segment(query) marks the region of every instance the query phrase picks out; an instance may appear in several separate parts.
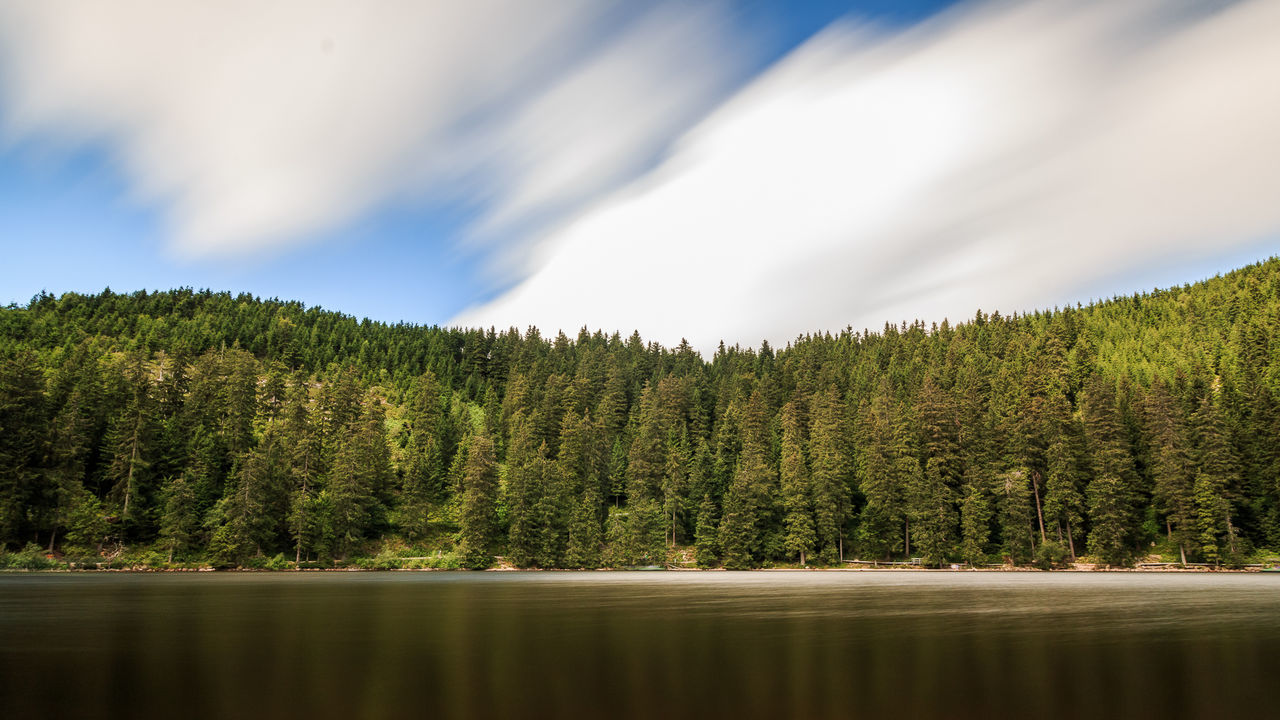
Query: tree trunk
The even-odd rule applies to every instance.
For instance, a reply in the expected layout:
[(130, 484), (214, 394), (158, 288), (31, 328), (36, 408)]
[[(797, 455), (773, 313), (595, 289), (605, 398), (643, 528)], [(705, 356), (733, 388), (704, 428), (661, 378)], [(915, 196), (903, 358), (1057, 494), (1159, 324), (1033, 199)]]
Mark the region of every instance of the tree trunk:
[(1040, 532), (1042, 543), (1046, 542), (1046, 538), (1044, 520), (1038, 488), (1038, 484), (1039, 472), (1032, 473), (1033, 491), (1035, 499)]
[(1067, 537), (1072, 561), (1075, 562), (1077, 558), (1074, 548), (1074, 544), (1069, 520), (1066, 524), (1067, 532)]
[(51, 532), (51, 534), (48, 549), (49, 553), (53, 553), (56, 536), (57, 529), (56, 524)]
[(1180, 542), (1179, 547), (1182, 567), (1186, 567), (1186, 562), (1185, 543)]
[(127, 477), (123, 507), (121, 518), (122, 521), (127, 521), (133, 485), (134, 473), (138, 458), (138, 445), (137, 428), (135, 425), (135, 433), (132, 445), (130, 463)]
[(910, 559), (910, 545), (909, 524), (909, 520), (904, 520), (904, 534), (905, 554), (908, 560)]
[(803, 568), (806, 564), (805, 552), (802, 549), (800, 552), (800, 563)]

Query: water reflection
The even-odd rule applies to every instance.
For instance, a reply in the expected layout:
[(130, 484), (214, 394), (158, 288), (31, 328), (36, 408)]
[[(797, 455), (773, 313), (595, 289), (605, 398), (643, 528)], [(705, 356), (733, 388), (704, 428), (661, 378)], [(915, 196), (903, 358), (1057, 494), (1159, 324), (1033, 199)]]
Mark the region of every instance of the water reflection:
[(0, 696), (7, 717), (533, 718), (594, 717), (642, 718), (1013, 717), (1210, 717), (1255, 713), (1266, 705), (1280, 662), (1280, 584), (1268, 576), (882, 573), (551, 573), (510, 574), (10, 575), (0, 577)]

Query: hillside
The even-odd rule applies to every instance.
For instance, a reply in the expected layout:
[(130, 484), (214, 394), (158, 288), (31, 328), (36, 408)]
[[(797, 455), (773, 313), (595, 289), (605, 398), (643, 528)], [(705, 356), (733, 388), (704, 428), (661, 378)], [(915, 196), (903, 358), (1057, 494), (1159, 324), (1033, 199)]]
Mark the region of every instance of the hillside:
[(879, 331), (801, 337), (783, 349), (722, 348), (712, 357), (600, 332), (545, 338), (536, 331), (460, 330), (369, 322), (291, 302), (200, 291), (43, 295), (0, 311), (0, 541), (15, 551), (31, 543), (93, 562), (103, 553), (158, 564), (211, 561), (223, 565), (353, 562), (483, 567), (497, 554), (522, 567), (641, 566), (663, 561), (672, 547), (690, 547), (701, 565), (835, 564), (842, 558), (924, 558), (926, 562), (1061, 562), (1074, 555), (1119, 565), (1153, 552), (1213, 563), (1239, 562), (1261, 548), (1280, 548), (1280, 261), (1272, 259), (1201, 283), (1013, 318), (980, 313), (959, 324), (886, 326)]

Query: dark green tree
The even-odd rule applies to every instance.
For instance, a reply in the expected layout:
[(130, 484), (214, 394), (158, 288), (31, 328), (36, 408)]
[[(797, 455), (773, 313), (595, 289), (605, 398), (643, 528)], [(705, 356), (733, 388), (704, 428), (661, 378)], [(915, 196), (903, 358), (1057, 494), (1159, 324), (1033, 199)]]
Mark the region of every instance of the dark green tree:
[(465, 568), (482, 569), (493, 564), (493, 551), (497, 530), (497, 503), (498, 481), (497, 465), (492, 441), (484, 434), (471, 437), (468, 447), (462, 482), (462, 499), (458, 551), (460, 561)]
[(804, 420), (798, 403), (793, 399), (784, 406), (782, 412), (782, 434), (780, 476), (786, 528), (785, 545), (789, 557), (798, 557), (800, 564), (804, 566), (817, 541), (814, 518), (814, 496), (812, 479), (805, 454)]

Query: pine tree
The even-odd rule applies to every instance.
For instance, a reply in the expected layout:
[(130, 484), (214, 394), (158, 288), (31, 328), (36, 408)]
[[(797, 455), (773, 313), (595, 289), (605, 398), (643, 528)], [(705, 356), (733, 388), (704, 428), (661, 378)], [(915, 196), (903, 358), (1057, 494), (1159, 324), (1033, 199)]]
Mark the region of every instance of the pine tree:
[(458, 553), (461, 564), (469, 569), (484, 569), (493, 563), (493, 547), (497, 530), (497, 513), (496, 508), (498, 484), (497, 467), (492, 441), (485, 435), (476, 435), (470, 439), (464, 470)]
[(667, 456), (660, 488), (661, 492), (664, 523), (664, 534), (672, 547), (676, 544), (678, 533), (682, 530), (689, 483), (689, 467), (691, 460), (687, 439), (671, 430), (666, 441)]
[(153, 407), (150, 379), (143, 355), (136, 353), (126, 357), (119, 377), (122, 409), (113, 417), (104, 442), (103, 454), (108, 460), (104, 479), (110, 485), (109, 497), (119, 510), (119, 516), (126, 534), (144, 519), (140, 508), (150, 481), (148, 474), (151, 462), (151, 445), (153, 433)]
[(534, 509), (537, 529), (534, 564), (544, 568), (562, 567), (568, 542), (570, 507), (572, 499), (568, 478), (562, 475), (556, 465), (550, 458), (545, 443), (537, 461), (538, 479), (542, 488)]
[(372, 394), (366, 398), (364, 410), (338, 441), (332, 465), (325, 489), (330, 507), (330, 539), (339, 556), (346, 556), (351, 549), (364, 538), (366, 531), (379, 522), (385, 508), (380, 498), (389, 482), (391, 474), (389, 452), (386, 439), (385, 416), (380, 400)]
[(417, 379), (412, 390), (405, 425), (409, 435), (404, 451), (403, 469), (398, 506), (395, 513), (395, 523), (411, 540), (424, 536), (429, 528), (431, 507), (443, 501), (446, 471), (442, 438), (446, 418), (441, 401), (442, 391), (434, 374), (429, 371)]
[(1170, 540), (1177, 543), (1182, 561), (1186, 563), (1187, 548), (1198, 546), (1193, 467), (1188, 442), (1188, 432), (1179, 410), (1164, 383), (1157, 378), (1147, 395), (1144, 407), (1144, 417), (1152, 455), (1150, 470), (1153, 480), (1153, 498), (1155, 509), (1164, 515), (1167, 535)]
[(812, 552), (817, 539), (814, 524), (814, 505), (812, 481), (805, 455), (803, 428), (804, 424), (797, 401), (793, 399), (783, 407), (782, 414), (783, 433), (782, 438), (780, 476), (786, 528), (785, 546), (789, 556), (798, 557), (801, 566), (806, 565), (807, 557)]
[(991, 501), (987, 485), (979, 470), (971, 466), (964, 485), (960, 508), (961, 538), (960, 555), (971, 564), (985, 557), (990, 537)]
[(766, 529), (774, 519), (774, 504), (778, 483), (776, 468), (770, 457), (771, 449), (765, 393), (759, 387), (753, 392), (743, 417), (742, 428), (742, 450), (733, 479), (725, 498), (719, 539), (725, 566), (731, 569), (741, 569), (753, 566), (763, 554)]
[(895, 443), (893, 408), (887, 385), (882, 383), (880, 390), (866, 412), (859, 433), (861, 437), (861, 457), (859, 465), (859, 488), (866, 502), (861, 513), (859, 527), (860, 544), (866, 549), (887, 559), (892, 554), (903, 549), (905, 519), (903, 498), (905, 489), (900, 485), (901, 475), (897, 470), (897, 447)]
[(667, 458), (664, 433), (659, 415), (657, 391), (651, 386), (646, 386), (642, 394), (639, 408), (637, 432), (631, 446), (627, 462), (626, 481), (626, 491), (629, 503), (632, 499), (650, 499), (660, 497)]
[(323, 532), (323, 522), (317, 500), (321, 489), (320, 479), (323, 475), (323, 443), (319, 430), (312, 416), (308, 378), (298, 373), (293, 379), (287, 391), (280, 432), (288, 454), (288, 466), (289, 492), (286, 519), (289, 535), (294, 544), (295, 562), (300, 563), (305, 553), (309, 553), (321, 539)]
[(718, 536), (719, 520), (717, 516), (716, 508), (709, 494), (705, 494), (698, 508), (695, 535), (695, 558), (699, 566), (705, 568), (715, 566), (719, 556)]
[(902, 524), (899, 529), (903, 538), (903, 553), (910, 558), (914, 555), (912, 544), (915, 533), (913, 526), (926, 518), (934, 509), (934, 494), (931, 488), (926, 489), (927, 479), (924, 474), (919, 457), (917, 423), (910, 413), (910, 407), (904, 406), (894, 417), (890, 465), (891, 485), (897, 496), (900, 506), (898, 512)]
[(917, 551), (926, 564), (942, 564), (951, 550), (954, 538), (957, 521), (952, 490), (947, 485), (944, 479), (944, 462), (936, 457), (930, 459), (923, 473), (914, 470), (913, 483), (908, 486), (909, 507), (912, 518), (912, 534), (915, 539)]
[(48, 548), (52, 552), (60, 530), (68, 528), (77, 507), (83, 502), (81, 495), (87, 492), (84, 485), (93, 442), (93, 421), (89, 400), (79, 387), (74, 387), (70, 392), (64, 405), (58, 412), (49, 427), (48, 458), (45, 463), (49, 488), (54, 492), (52, 517), (49, 523), (50, 538)]
[(1084, 474), (1081, 470), (1084, 447), (1083, 439), (1077, 422), (1071, 417), (1069, 405), (1061, 394), (1053, 393), (1047, 401), (1045, 432), (1049, 438), (1045, 456), (1046, 465), (1044, 505), (1043, 509), (1045, 520), (1052, 528), (1059, 544), (1065, 542), (1072, 559), (1076, 557), (1074, 537), (1083, 524), (1085, 501), (1082, 487)]
[(261, 444), (243, 458), (228, 488), (228, 492), (217, 505), (216, 512), (220, 522), (214, 531), (210, 543), (210, 552), (219, 563), (230, 565), (241, 564), (251, 556), (261, 555), (275, 536), (274, 517), (271, 510), (285, 492), (287, 465), (284, 449), (274, 433), (268, 433)]
[(230, 456), (234, 457), (248, 451), (254, 443), (254, 422), (257, 415), (257, 385), (259, 366), (253, 355), (237, 348), (223, 352), (220, 360), (221, 370), (224, 374), (220, 420), (221, 432)]
[(1092, 525), (1088, 545), (1090, 554), (1095, 555), (1108, 564), (1117, 565), (1127, 563), (1131, 554), (1128, 547), (1130, 537), (1129, 527), (1131, 511), (1128, 504), (1127, 491), (1121, 479), (1114, 475), (1098, 475), (1089, 485), (1087, 490), (1089, 515)]
[(93, 548), (95, 552), (100, 554), (110, 531), (107, 515), (99, 499), (82, 486), (71, 488), (68, 496), (63, 501), (66, 508), (66, 540), (71, 546), (84, 549)]
[(545, 456), (546, 448), (537, 435), (537, 422), (527, 417), (522, 409), (510, 421), (511, 433), (507, 455), (506, 488), (506, 505), (509, 524), (509, 557), (518, 568), (532, 566), (538, 553), (539, 526), (537, 509), (543, 494)]
[(842, 561), (844, 550), (844, 530), (851, 514), (850, 479), (853, 470), (842, 433), (843, 421), (838, 391), (834, 386), (815, 396), (811, 422), (809, 453), (811, 468), (814, 520), (817, 546), (825, 562)]
[(1015, 564), (1025, 563), (1031, 559), (1034, 549), (1034, 533), (1033, 506), (1030, 485), (1023, 470), (1008, 470), (996, 476), (993, 490), (997, 500), (1000, 531), (1004, 553)]
[(1232, 521), (1231, 499), (1239, 482), (1239, 462), (1228, 441), (1221, 412), (1210, 397), (1204, 397), (1190, 421), (1195, 444), (1193, 461), (1196, 468), (1194, 483), (1194, 499), (1199, 543), (1202, 555), (1207, 562), (1220, 563), (1226, 552), (1233, 556), (1237, 553), (1235, 531)]
[(183, 553), (192, 547), (197, 539), (200, 528), (200, 519), (197, 513), (195, 492), (185, 478), (181, 476), (169, 481), (162, 491), (163, 503), (159, 534), (167, 554), (167, 562), (172, 563), (176, 553)]
[(620, 553), (615, 551), (614, 557), (623, 561), (627, 565), (655, 565), (665, 561), (665, 544), (661, 507), (655, 499), (642, 496), (628, 502), (624, 509), (616, 513), (623, 521), (624, 537)]
[(1109, 564), (1125, 564), (1132, 555), (1135, 526), (1133, 491), (1137, 481), (1133, 458), (1128, 446), (1116, 401), (1114, 387), (1104, 379), (1096, 377), (1088, 383), (1084, 405), (1087, 443), (1092, 462), (1093, 478), (1086, 491), (1091, 529), (1088, 541), (1088, 552)]
[(589, 410), (579, 416), (566, 416), (560, 446), (560, 454), (556, 461), (556, 468), (566, 489), (569, 517), (565, 564), (570, 567), (587, 568), (598, 567), (601, 561), (601, 549), (602, 537), (600, 515), (603, 503), (600, 491), (604, 460), (601, 454), (602, 427), (592, 419)]

